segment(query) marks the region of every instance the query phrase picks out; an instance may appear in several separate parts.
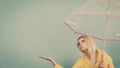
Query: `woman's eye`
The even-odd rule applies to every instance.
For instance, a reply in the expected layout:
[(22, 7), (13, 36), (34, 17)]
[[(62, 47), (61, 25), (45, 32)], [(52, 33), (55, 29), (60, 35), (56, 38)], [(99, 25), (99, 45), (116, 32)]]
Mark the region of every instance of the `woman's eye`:
[(85, 42), (85, 40), (82, 40), (82, 42)]

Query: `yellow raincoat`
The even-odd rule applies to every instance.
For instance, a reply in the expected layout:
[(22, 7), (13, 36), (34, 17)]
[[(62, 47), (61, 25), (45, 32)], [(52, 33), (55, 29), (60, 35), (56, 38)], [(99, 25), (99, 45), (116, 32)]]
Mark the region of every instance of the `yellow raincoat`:
[[(102, 53), (104, 56), (103, 61), (104, 59), (104, 68), (114, 68), (114, 65), (113, 65), (111, 57), (106, 53), (101, 51), (102, 50), (97, 49), (98, 53), (98, 56), (97, 61), (94, 67), (94, 68), (98, 68), (101, 57)], [(86, 55), (83, 56), (76, 62), (72, 68), (90, 68), (90, 62)], [(63, 68), (61, 65), (57, 64), (56, 63), (54, 68)]]

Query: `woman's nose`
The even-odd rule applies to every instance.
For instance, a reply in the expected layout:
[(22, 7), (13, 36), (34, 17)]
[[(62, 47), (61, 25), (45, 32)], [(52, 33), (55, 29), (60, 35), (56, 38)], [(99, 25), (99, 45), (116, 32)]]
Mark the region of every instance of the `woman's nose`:
[(82, 43), (79, 45), (82, 46), (84, 44)]

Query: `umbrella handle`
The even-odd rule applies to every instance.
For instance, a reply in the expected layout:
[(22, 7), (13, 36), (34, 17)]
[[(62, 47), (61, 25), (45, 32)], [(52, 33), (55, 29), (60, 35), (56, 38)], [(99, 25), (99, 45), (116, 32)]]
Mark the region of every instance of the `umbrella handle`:
[(100, 61), (101, 60), (102, 62), (104, 57), (102, 53)]

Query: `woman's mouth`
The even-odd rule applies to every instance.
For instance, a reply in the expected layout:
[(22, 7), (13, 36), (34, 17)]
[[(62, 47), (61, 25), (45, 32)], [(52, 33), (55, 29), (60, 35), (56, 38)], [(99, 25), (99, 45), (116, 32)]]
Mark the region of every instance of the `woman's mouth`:
[(79, 47), (82, 49), (84, 47)]

